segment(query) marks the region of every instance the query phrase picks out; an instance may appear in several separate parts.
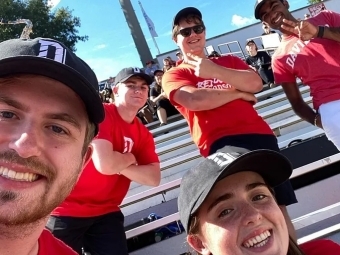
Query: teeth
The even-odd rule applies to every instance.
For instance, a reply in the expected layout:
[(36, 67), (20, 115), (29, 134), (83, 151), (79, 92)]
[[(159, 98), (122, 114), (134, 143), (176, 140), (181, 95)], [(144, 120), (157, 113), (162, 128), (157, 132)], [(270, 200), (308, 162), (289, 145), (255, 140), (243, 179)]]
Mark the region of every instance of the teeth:
[(268, 230), (250, 239), (243, 243), (243, 246), (247, 247), (245, 248), (256, 247), (261, 247), (265, 245), (268, 241), (268, 237), (271, 235), (269, 231)]
[(10, 179), (17, 181), (23, 181), (32, 182), (38, 179), (39, 176), (37, 174), (29, 173), (24, 173), (16, 172), (5, 167), (0, 166), (0, 176), (1, 176), (5, 178)]

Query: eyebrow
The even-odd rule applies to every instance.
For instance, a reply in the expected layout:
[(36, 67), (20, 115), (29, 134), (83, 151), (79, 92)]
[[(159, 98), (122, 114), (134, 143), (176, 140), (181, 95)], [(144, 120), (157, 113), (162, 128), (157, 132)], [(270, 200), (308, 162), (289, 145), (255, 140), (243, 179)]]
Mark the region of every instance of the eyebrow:
[[(270, 11), (273, 5), (274, 3), (275, 5), (275, 1), (273, 1), (270, 3), (270, 7), (269, 5)], [(264, 14), (263, 12), (260, 12), (259, 16), (262, 20), (262, 18)], [(266, 14), (266, 13), (265, 12), (265, 14)]]
[[(127, 85), (130, 84), (135, 84), (133, 85), (137, 84), (137, 81), (131, 80), (129, 80), (123, 83)], [(143, 84), (142, 82), (141, 86), (148, 86), (147, 82), (144, 80), (143, 79)], [(142, 79), (139, 80), (142, 81)]]
[[(215, 207), (220, 203), (230, 199), (236, 196), (235, 195), (234, 193), (226, 193), (216, 198), (210, 205), (207, 210), (208, 213)], [(256, 183), (247, 184), (245, 187), (245, 191), (248, 192), (253, 189), (257, 188), (258, 187), (264, 186), (264, 187), (268, 188), (268, 185), (264, 184), (266, 183), (258, 182), (254, 182)]]
[(73, 117), (70, 115), (66, 113), (50, 113), (52, 114), (47, 114), (45, 117), (49, 119), (57, 120), (71, 124), (73, 126), (79, 130), (81, 130), (81, 126), (79, 122)]
[[(44, 116), (49, 119), (58, 120), (69, 123), (70, 124), (75, 127), (79, 130), (81, 130), (81, 126), (79, 122), (73, 117), (70, 115), (66, 113), (51, 113)], [(20, 110), (23, 111), (29, 111), (29, 107), (26, 106), (16, 100), (13, 99), (5, 96), (1, 96), (0, 94), (0, 104), (1, 102), (3, 103)]]
[(0, 102), (4, 103), (10, 106), (18, 109), (23, 111), (27, 111), (28, 109), (29, 108), (25, 106), (21, 103), (20, 102), (5, 96), (1, 96), (0, 94)]

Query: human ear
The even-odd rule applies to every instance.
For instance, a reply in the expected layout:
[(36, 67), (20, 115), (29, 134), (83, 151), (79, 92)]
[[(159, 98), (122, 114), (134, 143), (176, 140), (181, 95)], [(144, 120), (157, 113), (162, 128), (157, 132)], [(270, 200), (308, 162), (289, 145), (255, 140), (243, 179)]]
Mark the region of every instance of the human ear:
[(211, 253), (210, 251), (202, 241), (197, 235), (188, 235), (187, 237), (187, 241), (188, 243), (194, 250), (203, 255), (210, 255)]

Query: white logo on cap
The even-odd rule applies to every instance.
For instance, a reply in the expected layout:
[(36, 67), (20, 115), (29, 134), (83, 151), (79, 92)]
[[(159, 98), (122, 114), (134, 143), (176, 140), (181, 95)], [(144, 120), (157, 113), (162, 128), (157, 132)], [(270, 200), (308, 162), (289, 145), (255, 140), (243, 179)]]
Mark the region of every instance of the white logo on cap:
[(213, 160), (218, 166), (222, 167), (226, 165), (232, 163), (230, 162), (234, 161), (235, 157), (234, 157), (229, 154), (224, 153), (220, 152), (213, 154), (207, 157), (209, 159)]
[(141, 73), (141, 71), (138, 67), (134, 67), (134, 73)]
[(65, 64), (66, 58), (66, 50), (63, 46), (56, 42), (51, 41), (39, 40), (40, 46), (40, 50), (38, 57), (47, 58), (51, 58), (49, 57), (51, 54), (51, 47), (55, 47), (55, 51), (53, 53), (54, 57), (52, 59), (57, 62)]

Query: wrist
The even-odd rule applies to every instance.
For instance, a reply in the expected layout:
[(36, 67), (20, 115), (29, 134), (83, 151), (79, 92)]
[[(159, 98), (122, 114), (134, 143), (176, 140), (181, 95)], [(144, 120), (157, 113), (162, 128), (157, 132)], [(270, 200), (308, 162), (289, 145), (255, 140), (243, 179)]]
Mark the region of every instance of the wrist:
[(323, 38), (324, 34), (325, 28), (324, 26), (318, 26), (318, 29), (317, 36), (315, 37), (319, 38)]
[(317, 112), (314, 117), (314, 123), (313, 121), (314, 126), (317, 126), (318, 127), (317, 123), (318, 125), (318, 119), (320, 116), (319, 112), (318, 114)]

